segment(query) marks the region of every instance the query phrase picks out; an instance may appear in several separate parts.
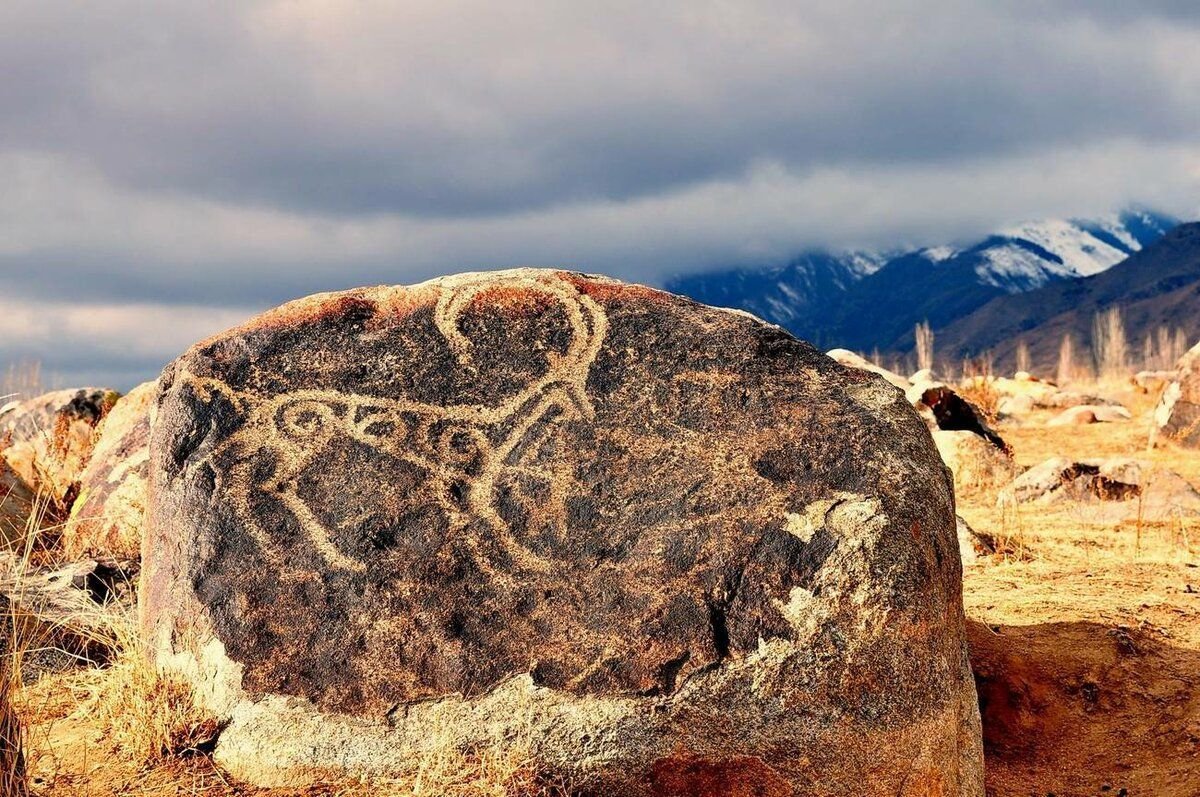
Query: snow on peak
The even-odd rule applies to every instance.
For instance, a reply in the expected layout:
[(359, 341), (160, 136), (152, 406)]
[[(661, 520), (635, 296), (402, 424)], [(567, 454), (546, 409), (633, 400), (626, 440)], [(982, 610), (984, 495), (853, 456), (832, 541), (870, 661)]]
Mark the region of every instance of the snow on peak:
[(935, 263), (947, 260), (955, 256), (959, 252), (955, 248), (948, 246), (934, 246), (920, 250), (920, 254), (930, 261)]
[[(1002, 236), (1029, 242), (1062, 260), (1063, 276), (1088, 276), (1102, 272), (1128, 257), (1130, 251), (1140, 249), (1135, 240), (1127, 252), (1102, 240), (1076, 223), (1057, 219), (1051, 219), (1016, 226), (1000, 232)], [(1125, 245), (1125, 238), (1133, 238), (1118, 222), (1123, 236), (1118, 235), (1104, 226), (1104, 230)]]

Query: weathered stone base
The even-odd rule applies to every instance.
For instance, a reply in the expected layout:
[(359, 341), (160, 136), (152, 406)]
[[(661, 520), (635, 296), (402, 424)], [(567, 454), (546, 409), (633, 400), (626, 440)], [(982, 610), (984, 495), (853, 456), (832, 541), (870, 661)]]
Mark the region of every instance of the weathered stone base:
[[(528, 676), (515, 677), (488, 695), (472, 700), (452, 699), (411, 706), (388, 724), (340, 715), (320, 714), (306, 700), (275, 696), (237, 706), (216, 750), (216, 761), (236, 778), (271, 787), (301, 787), (325, 781), (384, 780), (410, 774), (423, 756), (432, 757), (448, 746), (469, 750), (495, 746), (528, 746), (533, 759), (548, 777), (564, 780), (583, 794), (629, 797), (672, 795), (844, 795), (885, 794), (911, 797), (941, 795), (983, 796), (981, 731), (971, 672), (964, 666), (960, 700), (949, 699), (940, 713), (884, 731), (879, 721), (859, 722), (824, 707), (789, 707), (767, 699), (762, 706), (742, 702), (746, 712), (769, 710), (779, 714), (769, 726), (757, 718), (744, 722), (715, 704), (708, 716), (703, 692), (743, 689), (751, 701), (760, 686), (735, 674), (714, 673), (681, 692), (674, 701), (619, 698), (580, 698), (536, 686)], [(794, 749), (790, 767), (768, 766), (754, 751), (784, 747)], [(943, 773), (958, 772), (958, 782), (947, 782)]]

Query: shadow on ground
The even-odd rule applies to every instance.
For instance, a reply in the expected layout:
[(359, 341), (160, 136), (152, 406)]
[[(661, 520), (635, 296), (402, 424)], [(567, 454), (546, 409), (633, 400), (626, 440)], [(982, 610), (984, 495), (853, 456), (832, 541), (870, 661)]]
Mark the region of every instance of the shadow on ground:
[(1200, 652), (1176, 647), (1159, 633), (1087, 622), (1051, 623), (1027, 626), (998, 626), (969, 622), (968, 634), (983, 718), (988, 797), (1106, 795), (1193, 797), (1200, 794)]

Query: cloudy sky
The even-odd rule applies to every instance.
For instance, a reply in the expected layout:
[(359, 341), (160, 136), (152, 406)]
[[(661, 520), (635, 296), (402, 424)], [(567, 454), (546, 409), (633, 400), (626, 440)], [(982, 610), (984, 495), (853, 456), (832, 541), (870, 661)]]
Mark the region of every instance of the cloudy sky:
[(1192, 0), (990, 0), (839, 0), (835, 2), (507, 2), (319, 0), (88, 3), (5, 0), (0, 12), (0, 364), (39, 359), (49, 385), (101, 382), (124, 388), (151, 376), (193, 341), (291, 297), (366, 284), (408, 282), (447, 272), (521, 264), (566, 266), (653, 283), (674, 272), (741, 263), (771, 263), (803, 248), (941, 243), (961, 240), (1022, 219), (1099, 214), (1136, 202), (1192, 218), (1200, 207), (1200, 5)]

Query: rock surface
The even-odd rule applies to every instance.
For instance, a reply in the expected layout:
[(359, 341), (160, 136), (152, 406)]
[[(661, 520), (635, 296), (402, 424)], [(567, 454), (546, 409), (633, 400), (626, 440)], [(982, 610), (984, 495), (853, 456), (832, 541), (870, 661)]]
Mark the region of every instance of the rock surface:
[(1178, 364), (1176, 379), (1166, 387), (1154, 414), (1155, 435), (1189, 448), (1200, 448), (1200, 343), (1185, 354)]
[(27, 524), (34, 510), (35, 495), (20, 477), (0, 457), (0, 547), (24, 538), (27, 531)]
[(151, 415), (157, 391), (157, 382), (146, 382), (118, 400), (96, 429), (96, 441), (90, 458), (80, 477), (78, 494), (63, 532), (64, 551), (69, 558), (76, 559), (85, 556), (100, 556), (133, 559), (140, 555), (140, 540), (146, 501)]
[(1020, 470), (1010, 453), (973, 431), (933, 429), (932, 434), (936, 446), (942, 459), (952, 472), (956, 491), (960, 495), (974, 491), (989, 491), (998, 489), (1010, 483)]
[(1000, 502), (1033, 503), (1053, 503), (1068, 501), (1097, 505), (1096, 518), (1118, 522), (1124, 520), (1165, 521), (1183, 517), (1200, 517), (1200, 493), (1178, 474), (1148, 462), (1125, 458), (1115, 458), (1074, 461), (1064, 457), (1055, 457), (1031, 468), (1015, 480), (1000, 496)]
[(0, 412), (0, 454), (27, 484), (58, 501), (70, 503), (80, 475), (92, 449), (94, 429), (120, 395), (114, 391), (98, 388), (57, 390), (25, 401), (9, 403)]
[(981, 557), (995, 555), (998, 549), (995, 540), (992, 536), (975, 530), (960, 516), (956, 516), (956, 526), (961, 560), (964, 565), (975, 564)]
[(911, 386), (911, 382), (905, 377), (875, 364), (860, 355), (845, 349), (834, 349), (827, 352), (828, 356), (844, 366), (855, 368), (880, 375), (889, 383), (903, 390), (907, 391)]
[(409, 288), (365, 289), (298, 300), (194, 347), (164, 371), (151, 445), (150, 495), (140, 600), (143, 633), (161, 665), (187, 673), (204, 705), (228, 723), (215, 751), (218, 761), (239, 778), (273, 786), (349, 775), (370, 778), (405, 770), (437, 741), (467, 749), (528, 737), (538, 768), (593, 795), (798, 794), (983, 795), (978, 710), (964, 646), (961, 576), (951, 481), (923, 425), (899, 391), (872, 374), (845, 368), (772, 325), (653, 290), (565, 272), (520, 270), (445, 278)]
[(945, 431), (965, 431), (977, 435), (1007, 455), (1011, 453), (1010, 447), (988, 423), (982, 412), (952, 388), (942, 382), (912, 384), (905, 395), (926, 421), (931, 430), (938, 429)]

